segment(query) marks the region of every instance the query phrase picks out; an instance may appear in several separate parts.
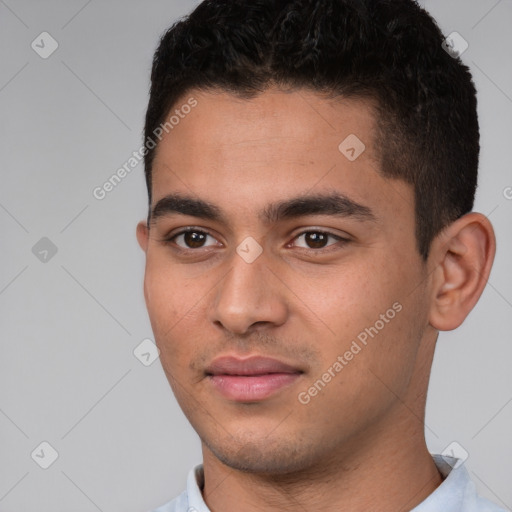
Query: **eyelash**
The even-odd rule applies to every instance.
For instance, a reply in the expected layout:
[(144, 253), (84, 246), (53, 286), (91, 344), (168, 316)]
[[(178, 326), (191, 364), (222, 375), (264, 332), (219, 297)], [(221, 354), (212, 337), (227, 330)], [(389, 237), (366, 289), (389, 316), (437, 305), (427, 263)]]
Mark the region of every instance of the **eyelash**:
[[(310, 229), (298, 233), (291, 241), (297, 240), (300, 237), (310, 233), (325, 235), (336, 240), (336, 243), (330, 244), (324, 247), (316, 249), (313, 248), (297, 247), (303, 251), (315, 253), (325, 253), (331, 250), (336, 250), (328, 248), (338, 245), (339, 243), (343, 246), (352, 241), (351, 240), (332, 233), (328, 231), (317, 229)], [(172, 235), (161, 240), (165, 244), (173, 244), (176, 250), (185, 253), (198, 252), (202, 249), (208, 248), (210, 246), (195, 248), (184, 248), (176, 244), (175, 239), (180, 236), (190, 232), (200, 233), (215, 239), (215, 237), (203, 229), (196, 228), (192, 226), (184, 229)]]

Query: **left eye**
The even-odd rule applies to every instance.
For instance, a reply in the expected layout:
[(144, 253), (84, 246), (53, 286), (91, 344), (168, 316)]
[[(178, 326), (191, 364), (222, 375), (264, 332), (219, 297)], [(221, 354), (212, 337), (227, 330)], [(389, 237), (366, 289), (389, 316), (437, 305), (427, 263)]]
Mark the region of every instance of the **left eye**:
[(294, 239), (295, 241), (300, 242), (295, 246), (302, 247), (308, 249), (321, 249), (329, 246), (339, 241), (344, 240), (340, 237), (330, 233), (319, 231), (309, 231), (301, 234)]

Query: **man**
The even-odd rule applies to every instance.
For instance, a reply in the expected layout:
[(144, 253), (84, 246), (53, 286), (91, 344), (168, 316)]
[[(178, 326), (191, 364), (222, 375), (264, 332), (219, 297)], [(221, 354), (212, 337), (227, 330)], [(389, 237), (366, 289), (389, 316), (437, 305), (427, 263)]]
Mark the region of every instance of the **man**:
[(479, 139), (475, 91), (468, 69), (442, 46), (443, 36), (430, 16), (411, 0), (207, 0), (163, 36), (154, 58), (145, 130), (147, 145), (145, 165), (149, 197), (149, 218), (137, 226), (137, 238), (146, 255), (145, 297), (163, 368), (179, 403), (202, 442), (203, 463), (190, 472), (186, 492), (156, 511), (267, 511), (498, 511), (497, 507), (477, 496), (465, 468), (449, 457), (431, 456), (424, 439), (425, 403), (431, 364), (439, 331), (458, 328), (478, 300), (488, 278), (495, 251), (494, 231), (485, 216), (471, 212), (477, 179)]

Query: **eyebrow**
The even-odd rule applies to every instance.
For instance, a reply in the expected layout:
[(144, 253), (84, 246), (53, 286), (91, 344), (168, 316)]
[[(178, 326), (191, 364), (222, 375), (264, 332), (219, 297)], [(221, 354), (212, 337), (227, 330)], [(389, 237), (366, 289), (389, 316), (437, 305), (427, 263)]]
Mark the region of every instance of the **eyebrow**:
[[(291, 219), (311, 215), (327, 215), (339, 217), (350, 217), (362, 222), (367, 221), (376, 222), (377, 218), (370, 208), (338, 193), (305, 195), (278, 202), (272, 203), (264, 208), (259, 215), (260, 220), (268, 224), (274, 223), (280, 220)], [(151, 210), (149, 222), (153, 222), (162, 217), (175, 214), (185, 215), (223, 223), (227, 223), (226, 218), (222, 211), (217, 205), (199, 198), (177, 194), (170, 194), (159, 200)]]

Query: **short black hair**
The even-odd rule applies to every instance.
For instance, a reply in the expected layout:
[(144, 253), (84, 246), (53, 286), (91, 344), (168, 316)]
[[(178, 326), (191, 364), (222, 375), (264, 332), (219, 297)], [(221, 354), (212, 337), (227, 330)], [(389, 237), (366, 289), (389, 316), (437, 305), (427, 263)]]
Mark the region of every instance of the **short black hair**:
[[(375, 105), (377, 128), (377, 148), (383, 176), (401, 179), (414, 187), (417, 243), (419, 252), (426, 260), (433, 239), (444, 227), (472, 209), (477, 182), (479, 143), (476, 92), (468, 67), (441, 46), (445, 38), (433, 18), (413, 0), (204, 0), (191, 14), (175, 23), (162, 37), (153, 59), (150, 96), (145, 123), (145, 138), (150, 138), (178, 100), (192, 90), (221, 90), (249, 99), (273, 86), (294, 90), (305, 89), (328, 94), (332, 97), (368, 99)], [(150, 205), (152, 164), (157, 146), (145, 153), (145, 173)]]

